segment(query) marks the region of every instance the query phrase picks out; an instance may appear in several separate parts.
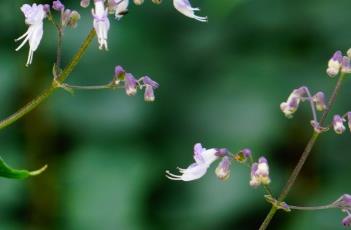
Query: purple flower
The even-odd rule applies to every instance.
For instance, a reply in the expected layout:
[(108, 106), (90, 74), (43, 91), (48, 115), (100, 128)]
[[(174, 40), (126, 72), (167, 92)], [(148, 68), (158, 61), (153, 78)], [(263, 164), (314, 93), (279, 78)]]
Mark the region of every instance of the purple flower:
[(197, 20), (203, 22), (207, 22), (207, 17), (203, 17), (195, 15), (195, 11), (199, 11), (201, 9), (197, 8), (193, 8), (190, 3), (189, 0), (173, 0), (173, 4), (176, 9), (181, 13), (186, 16)]
[(134, 96), (137, 92), (137, 83), (138, 85), (137, 81), (132, 74), (128, 73), (126, 73), (125, 76), (125, 86), (126, 94), (129, 96)]
[(61, 2), (60, 0), (55, 0), (54, 2), (53, 0), (52, 8), (57, 11), (63, 11), (65, 7)]
[(153, 102), (155, 99), (154, 93), (154, 89), (158, 88), (159, 86), (159, 84), (147, 76), (145, 76), (142, 78), (145, 86), (144, 100), (148, 102)]
[(350, 227), (351, 225), (351, 215), (349, 214), (342, 220), (342, 224), (346, 227)]
[(250, 185), (253, 187), (257, 187), (262, 184), (264, 185), (268, 185), (270, 182), (271, 181), (269, 175), (269, 168), (267, 159), (264, 157), (260, 157), (258, 163), (253, 163), (251, 167), (251, 176)]
[(104, 5), (104, 1), (102, 0), (96, 0), (94, 1), (95, 7), (96, 8), (92, 10), (92, 14), (94, 19), (93, 23), (97, 36), (99, 45), (99, 49), (103, 49), (108, 50), (108, 46), (107, 41), (108, 37), (108, 33), (110, 26), (110, 22), (108, 18), (108, 10)]
[(342, 65), (343, 56), (341, 51), (336, 51), (333, 55), (331, 59), (330, 59), (328, 63), (327, 74), (331, 77), (335, 77), (339, 72)]
[(325, 96), (323, 92), (319, 92), (315, 94), (312, 99), (313, 99), (313, 101), (316, 105), (316, 109), (319, 111), (324, 111), (327, 107), (325, 100)]
[(281, 103), (280, 106), (281, 111), (285, 114), (286, 117), (291, 118), (292, 118), (292, 115), (297, 111), (299, 104), (306, 92), (305, 87), (301, 87), (297, 89), (294, 89), (292, 93), (289, 96), (286, 102)]
[(345, 119), (343, 118), (339, 115), (334, 115), (332, 123), (333, 125), (334, 131), (338, 134), (342, 134), (346, 129), (344, 125)]
[(216, 176), (221, 180), (227, 180), (230, 176), (230, 171), (231, 161), (229, 157), (228, 156), (224, 156), (220, 162), (218, 166), (215, 171)]
[(216, 155), (220, 157), (228, 156), (229, 152), (230, 151), (226, 148), (219, 148), (218, 150), (217, 148), (217, 152)]
[(126, 73), (122, 66), (119, 65), (115, 67), (115, 71), (114, 84), (118, 85), (120, 81), (125, 79), (125, 75)]
[(200, 178), (206, 174), (207, 170), (212, 163), (219, 158), (216, 154), (217, 150), (217, 149), (214, 148), (206, 150), (200, 143), (198, 143), (194, 145), (194, 157), (195, 163), (191, 164), (187, 169), (178, 168), (180, 175), (176, 175), (171, 173), (167, 170), (166, 173), (166, 177), (172, 180), (192, 181)]
[(31, 6), (27, 4), (25, 4), (21, 7), (21, 11), (24, 13), (25, 17), (25, 23), (30, 26), (25, 34), (15, 40), (16, 42), (22, 40), (23, 40), (21, 44), (16, 48), (16, 51), (20, 50), (28, 41), (29, 45), (29, 52), (27, 61), (26, 66), (30, 65), (32, 63), (33, 57), (34, 52), (36, 51), (39, 45), (43, 35), (43, 21), (46, 16), (46, 12), (43, 5), (42, 4), (36, 5), (38, 4), (34, 4)]

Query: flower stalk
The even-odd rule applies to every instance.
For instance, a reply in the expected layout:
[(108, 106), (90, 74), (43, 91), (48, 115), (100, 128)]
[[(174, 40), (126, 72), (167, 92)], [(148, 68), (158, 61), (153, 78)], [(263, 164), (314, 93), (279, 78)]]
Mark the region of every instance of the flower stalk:
[[(278, 198), (278, 202), (283, 202), (294, 184), (302, 168), (311, 152), (311, 151), (314, 146), (316, 141), (321, 133), (314, 131), (303, 152), (298, 162), (288, 180), (286, 184)], [(341, 73), (334, 89), (331, 97), (328, 102), (326, 110), (323, 113), (319, 123), (322, 127), (332, 107), (335, 103), (336, 98), (340, 90), (345, 77), (345, 73)], [(270, 210), (265, 219), (261, 225), (259, 229), (262, 230), (266, 230), (270, 222), (278, 209), (273, 205)]]

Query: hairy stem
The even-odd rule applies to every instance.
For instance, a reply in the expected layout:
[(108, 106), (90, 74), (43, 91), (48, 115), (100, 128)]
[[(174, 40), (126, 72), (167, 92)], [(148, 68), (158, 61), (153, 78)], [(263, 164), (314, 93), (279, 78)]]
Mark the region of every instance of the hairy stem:
[(52, 85), (46, 89), (38, 96), (30, 102), (24, 106), (16, 112), (0, 122), (0, 130), (10, 125), (31, 111), (39, 105), (49, 97), (50, 97), (55, 90), (58, 89), (60, 83), (64, 82), (73, 70), (78, 63), (93, 39), (96, 33), (93, 28), (83, 42), (80, 48), (67, 66)]
[[(286, 184), (278, 198), (278, 201), (281, 202), (285, 199), (296, 180), (303, 166), (311, 152), (312, 149), (315, 143), (318, 138), (320, 133), (314, 131), (303, 152), (298, 162), (288, 180)], [(328, 102), (327, 108), (322, 115), (322, 116), (319, 122), (320, 126), (324, 126), (323, 125), (331, 109), (335, 102), (337, 96), (341, 88), (342, 83), (345, 77), (345, 74), (341, 73), (339, 77), (331, 97)], [(259, 229), (261, 230), (265, 230), (268, 226), (270, 222), (275, 214), (277, 210), (277, 208), (273, 206), (272, 205), (271, 209), (264, 220)]]

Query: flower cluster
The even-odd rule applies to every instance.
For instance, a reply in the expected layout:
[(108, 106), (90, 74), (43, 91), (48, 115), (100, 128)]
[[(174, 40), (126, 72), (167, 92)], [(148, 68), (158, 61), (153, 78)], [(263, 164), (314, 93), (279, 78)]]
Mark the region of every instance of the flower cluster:
[(115, 73), (113, 82), (112, 82), (114, 86), (119, 86), (121, 82), (124, 82), (124, 86), (126, 93), (128, 96), (132, 96), (136, 95), (138, 89), (143, 90), (141, 89), (145, 88), (144, 96), (144, 100), (148, 102), (153, 102), (155, 99), (154, 90), (158, 88), (159, 84), (151, 79), (150, 77), (146, 76), (141, 77), (137, 80), (131, 73), (126, 72), (122, 66), (116, 66), (115, 69)]
[(230, 176), (230, 169), (233, 159), (240, 163), (247, 163), (247, 160), (250, 160), (251, 174), (251, 179), (249, 183), (252, 187), (257, 187), (262, 184), (263, 185), (267, 185), (270, 183), (268, 162), (265, 157), (259, 157), (258, 163), (254, 163), (252, 159), (252, 153), (250, 149), (246, 148), (233, 155), (225, 148), (213, 148), (209, 149), (203, 148), (201, 144), (199, 143), (194, 145), (194, 157), (195, 163), (192, 164), (185, 169), (181, 168), (178, 168), (180, 175), (176, 175), (167, 170), (166, 173), (166, 177), (172, 180), (190, 181), (199, 179), (205, 175), (208, 169), (212, 163), (219, 159), (221, 159), (215, 171), (216, 176), (221, 180), (227, 180)]
[[(16, 51), (20, 50), (28, 41), (29, 45), (29, 52), (27, 61), (26, 66), (29, 66), (32, 62), (34, 53), (37, 49), (42, 39), (44, 31), (43, 28), (43, 22), (46, 17), (51, 16), (48, 18), (55, 23), (50, 11), (50, 5), (46, 4), (44, 5), (35, 3), (31, 5), (25, 4), (20, 8), (25, 17), (25, 22), (29, 27), (26, 33), (14, 40), (17, 41), (23, 40), (21, 44), (16, 48)], [(55, 25), (60, 28), (64, 28), (67, 26), (74, 28), (77, 26), (77, 23), (80, 18), (80, 14), (76, 11), (73, 11), (69, 9), (65, 9), (65, 7), (60, 0), (55, 0), (52, 4), (52, 9), (60, 12), (61, 16), (60, 20), (60, 24)]]
[[(116, 19), (119, 20), (128, 13), (129, 0), (94, 0), (94, 9), (92, 9), (93, 21), (93, 25), (96, 31), (99, 45), (99, 49), (103, 49), (108, 50), (108, 44), (107, 42), (108, 38), (108, 34), (110, 27), (110, 21), (107, 14), (114, 14)], [(173, 4), (176, 9), (181, 13), (186, 16), (203, 22), (207, 22), (207, 17), (203, 17), (195, 15), (195, 11), (199, 11), (199, 8), (193, 8), (188, 0), (173, 0)], [(89, 6), (91, 0), (81, 0), (80, 5), (85, 8)], [(140, 5), (144, 2), (139, 0), (134, 0), (135, 5)], [(153, 0), (153, 3), (159, 4), (162, 2), (159, 0)], [(60, 6), (57, 7), (60, 8)]]
[(351, 227), (351, 195), (347, 194), (343, 194), (339, 199), (334, 202), (332, 206), (336, 208), (338, 208), (347, 214), (347, 216), (342, 219), (342, 224), (346, 227)]

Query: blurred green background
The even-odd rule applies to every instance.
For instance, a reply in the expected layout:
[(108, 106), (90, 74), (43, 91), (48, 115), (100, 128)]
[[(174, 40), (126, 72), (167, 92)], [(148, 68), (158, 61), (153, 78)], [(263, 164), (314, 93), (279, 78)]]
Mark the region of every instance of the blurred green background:
[[(279, 110), (279, 104), (284, 101), (293, 89), (306, 84), (313, 93), (322, 90), (329, 95), (336, 81), (325, 75), (326, 63), (336, 49), (346, 51), (351, 45), (350, 0), (300, 0), (292, 1), (270, 0), (192, 0), (192, 5), (202, 8), (199, 15), (209, 17), (209, 23), (201, 23), (183, 16), (174, 9), (170, 0), (166, 0), (158, 6), (147, 0), (142, 6), (131, 5), (129, 14), (119, 22), (111, 20), (109, 39), (109, 52), (98, 51), (96, 39), (69, 79), (68, 83), (84, 85), (101, 84), (111, 81), (115, 65), (119, 64), (137, 76), (148, 74), (162, 85), (156, 92), (157, 100), (152, 104), (144, 103), (141, 92), (135, 97), (127, 97), (123, 91), (78, 92), (73, 96), (62, 90), (56, 93), (40, 107), (15, 124), (0, 131), (0, 155), (13, 167), (35, 169), (47, 163), (50, 167), (43, 175), (23, 181), (0, 179), (0, 229), (83, 229), (168, 230), (257, 229), (269, 209), (269, 205), (262, 199), (262, 190), (249, 187), (249, 172), (242, 166), (233, 164), (231, 179), (224, 183), (216, 179), (213, 166), (203, 179), (190, 183), (169, 181), (164, 175), (166, 168), (175, 171), (176, 166), (185, 167), (192, 162), (193, 143), (202, 142), (205, 147), (226, 147), (233, 151), (250, 146), (257, 157), (265, 154), (270, 160), (272, 187), (276, 195), (280, 191), (311, 134), (309, 123), (311, 116), (308, 105), (303, 104), (293, 120), (286, 119)], [(52, 65), (55, 61), (56, 37), (54, 27), (46, 20), (44, 37), (30, 68), (25, 68), (28, 46), (18, 52), (14, 51), (17, 45), (13, 40), (27, 30), (20, 6), (33, 1), (0, 1), (1, 29), (0, 48), (0, 117), (4, 118), (14, 112), (50, 84)], [(318, 205), (333, 201), (342, 194), (351, 192), (350, 175), (351, 146), (349, 132), (339, 137), (331, 131), (320, 138), (287, 201), (297, 205)], [(339, 209), (315, 212), (278, 213), (269, 229), (344, 229), (340, 223), (344, 215)], [(90, 9), (81, 9), (77, 1), (63, 1), (68, 8), (77, 9), (83, 15), (77, 29), (66, 31), (64, 42), (64, 63), (67, 64), (92, 26)], [(334, 109), (334, 113), (343, 113), (350, 109), (351, 83), (347, 81)]]

